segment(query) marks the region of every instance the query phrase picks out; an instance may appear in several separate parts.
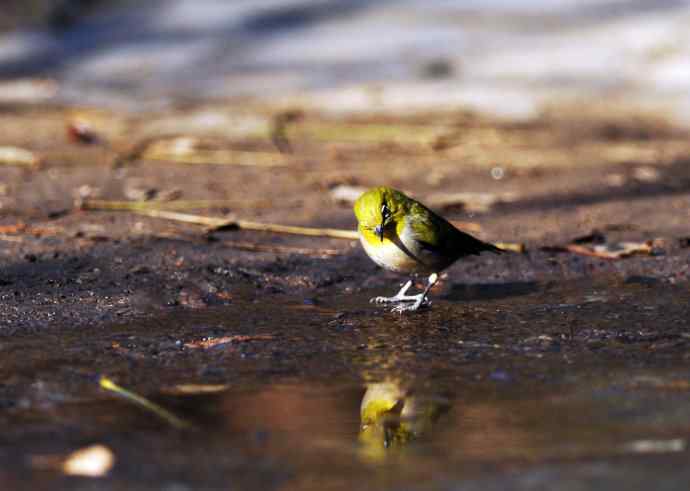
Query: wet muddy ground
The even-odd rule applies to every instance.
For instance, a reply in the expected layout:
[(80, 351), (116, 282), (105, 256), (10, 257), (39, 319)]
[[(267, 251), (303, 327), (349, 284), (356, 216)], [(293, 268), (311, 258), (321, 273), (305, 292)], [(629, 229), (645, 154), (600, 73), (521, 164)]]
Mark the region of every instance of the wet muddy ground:
[[(121, 114), (77, 108), (5, 107), (0, 115), (0, 145), (27, 149), (41, 161), (34, 165), (0, 165), (0, 371), (0, 416), (6, 429), (0, 439), (2, 488), (101, 489), (553, 489), (686, 489), (690, 409), (689, 292), (690, 144), (687, 131), (664, 122), (660, 116), (594, 108), (561, 108), (519, 125), (463, 113), (386, 116), (283, 113), (271, 108), (222, 103), (211, 106), (187, 106), (152, 114)], [(526, 251), (469, 258), (450, 267), (433, 293), (433, 308), (402, 317), (368, 302), (369, 297), (394, 292), (402, 278), (379, 270), (353, 241), (234, 230), (208, 232), (201, 227), (122, 211), (86, 210), (95, 203), (143, 200), (145, 207), (173, 207), (186, 213), (304, 226), (354, 229), (351, 205), (332, 198), (337, 186), (365, 187), (384, 183), (431, 201), (452, 192), (486, 193), (447, 201), (441, 212), (484, 240), (524, 244)], [(280, 166), (189, 163), (151, 157), (150, 143), (172, 139), (171, 149), (190, 144), (195, 152), (218, 151), (269, 154)], [(64, 477), (57, 462), (71, 452), (96, 442), (111, 448), (116, 462), (106, 478)], [(101, 374), (158, 403), (192, 425), (182, 430), (97, 385)], [(628, 243), (637, 254), (615, 260), (582, 251), (614, 252)]]

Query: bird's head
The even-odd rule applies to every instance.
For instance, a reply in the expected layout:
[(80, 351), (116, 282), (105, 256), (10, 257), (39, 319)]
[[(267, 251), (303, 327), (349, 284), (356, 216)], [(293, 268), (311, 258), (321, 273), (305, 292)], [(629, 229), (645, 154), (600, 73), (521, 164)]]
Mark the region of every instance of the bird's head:
[(402, 193), (389, 187), (377, 187), (364, 192), (357, 200), (354, 205), (354, 211), (360, 226), (372, 231), (383, 241), (385, 229), (392, 224), (394, 224), (403, 218), (406, 210), (406, 203), (409, 199)]

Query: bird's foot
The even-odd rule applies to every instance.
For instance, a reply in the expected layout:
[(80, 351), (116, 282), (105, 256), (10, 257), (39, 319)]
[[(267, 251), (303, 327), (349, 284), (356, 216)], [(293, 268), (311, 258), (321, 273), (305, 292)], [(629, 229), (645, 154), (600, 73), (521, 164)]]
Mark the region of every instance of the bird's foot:
[(370, 303), (396, 303), (405, 302), (416, 301), (418, 295), (406, 295), (407, 290), (411, 287), (412, 281), (410, 280), (404, 284), (399, 292), (395, 296), (391, 297), (385, 297), (381, 296), (370, 299)]
[(428, 299), (427, 295), (432, 286), (437, 282), (437, 274), (433, 273), (429, 278), (428, 285), (422, 293), (411, 295), (406, 294), (409, 289), (412, 285), (412, 280), (406, 282), (395, 296), (391, 297), (374, 297), (369, 301), (373, 303), (392, 303), (397, 304), (390, 311), (400, 313), (419, 310), (422, 307), (426, 307), (432, 305)]
[(370, 303), (384, 304), (385, 303), (393, 303), (416, 302), (418, 295), (398, 295), (391, 297), (385, 297), (381, 296), (372, 298), (370, 299)]
[(427, 307), (431, 306), (431, 301), (427, 298), (425, 294), (421, 293), (420, 294), (412, 296), (414, 298), (414, 302), (410, 303), (401, 303), (395, 306), (391, 310), (391, 312), (399, 313), (410, 312), (416, 311), (423, 307)]

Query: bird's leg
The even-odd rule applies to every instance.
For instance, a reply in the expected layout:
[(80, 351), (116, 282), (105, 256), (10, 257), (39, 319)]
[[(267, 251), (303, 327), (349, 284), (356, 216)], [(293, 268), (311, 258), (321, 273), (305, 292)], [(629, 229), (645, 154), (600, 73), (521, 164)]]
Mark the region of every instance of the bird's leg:
[(401, 313), (407, 311), (416, 311), (423, 305), (429, 305), (430, 303), (427, 298), (427, 296), (432, 287), (438, 282), (438, 273), (433, 273), (429, 276), (427, 285), (422, 293), (406, 297), (411, 300), (414, 299), (414, 303), (410, 304), (400, 304), (395, 306), (392, 311)]
[(406, 295), (407, 290), (411, 287), (413, 282), (412, 280), (408, 280), (402, 287), (396, 295), (392, 297), (383, 297), (381, 296), (372, 298), (369, 302), (376, 303), (395, 303), (404, 302), (415, 301), (418, 295)]

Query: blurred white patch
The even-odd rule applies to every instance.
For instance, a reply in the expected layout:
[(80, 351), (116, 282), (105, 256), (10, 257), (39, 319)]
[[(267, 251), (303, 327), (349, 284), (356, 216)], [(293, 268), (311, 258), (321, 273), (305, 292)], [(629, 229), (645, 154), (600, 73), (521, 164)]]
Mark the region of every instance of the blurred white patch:
[[(159, 105), (176, 97), (220, 97), (252, 95), (273, 101), (307, 90), (327, 110), (400, 110), (471, 109), (520, 120), (535, 116), (543, 105), (573, 98), (617, 100), (671, 109), (672, 115), (690, 124), (690, 40), (687, 27), (690, 20), (690, 1), (652, 2), (625, 0), (412, 0), (393, 2), (336, 2), (325, 0), (168, 0), (151, 9), (151, 2), (128, 2), (127, 8), (102, 11), (74, 26), (66, 36), (44, 31), (21, 30), (0, 35), (0, 62), (7, 74), (22, 73), (37, 76), (48, 72), (57, 85), (26, 85), (0, 91), (0, 98), (36, 100), (56, 93), (59, 100), (124, 104), (136, 108)], [(441, 83), (421, 77), (419, 69), (431, 60), (442, 60), (443, 65), (457, 67)], [(358, 88), (374, 84), (384, 87), (379, 97)]]
[(331, 197), (335, 202), (345, 204), (352, 204), (367, 190), (364, 187), (347, 185), (342, 184), (336, 186), (330, 190)]
[(681, 452), (686, 449), (686, 440), (678, 438), (680, 439), (658, 440), (636, 440), (625, 445), (625, 450), (635, 453), (664, 453)]
[(499, 166), (497, 166), (492, 168), (490, 172), (493, 179), (498, 180), (500, 180), (504, 178), (505, 174), (505, 172), (503, 168)]
[(98, 444), (83, 448), (72, 453), (67, 457), (62, 466), (63, 474), (70, 475), (92, 477), (101, 477), (107, 474), (113, 468), (115, 461), (115, 457), (112, 451), (108, 447)]

